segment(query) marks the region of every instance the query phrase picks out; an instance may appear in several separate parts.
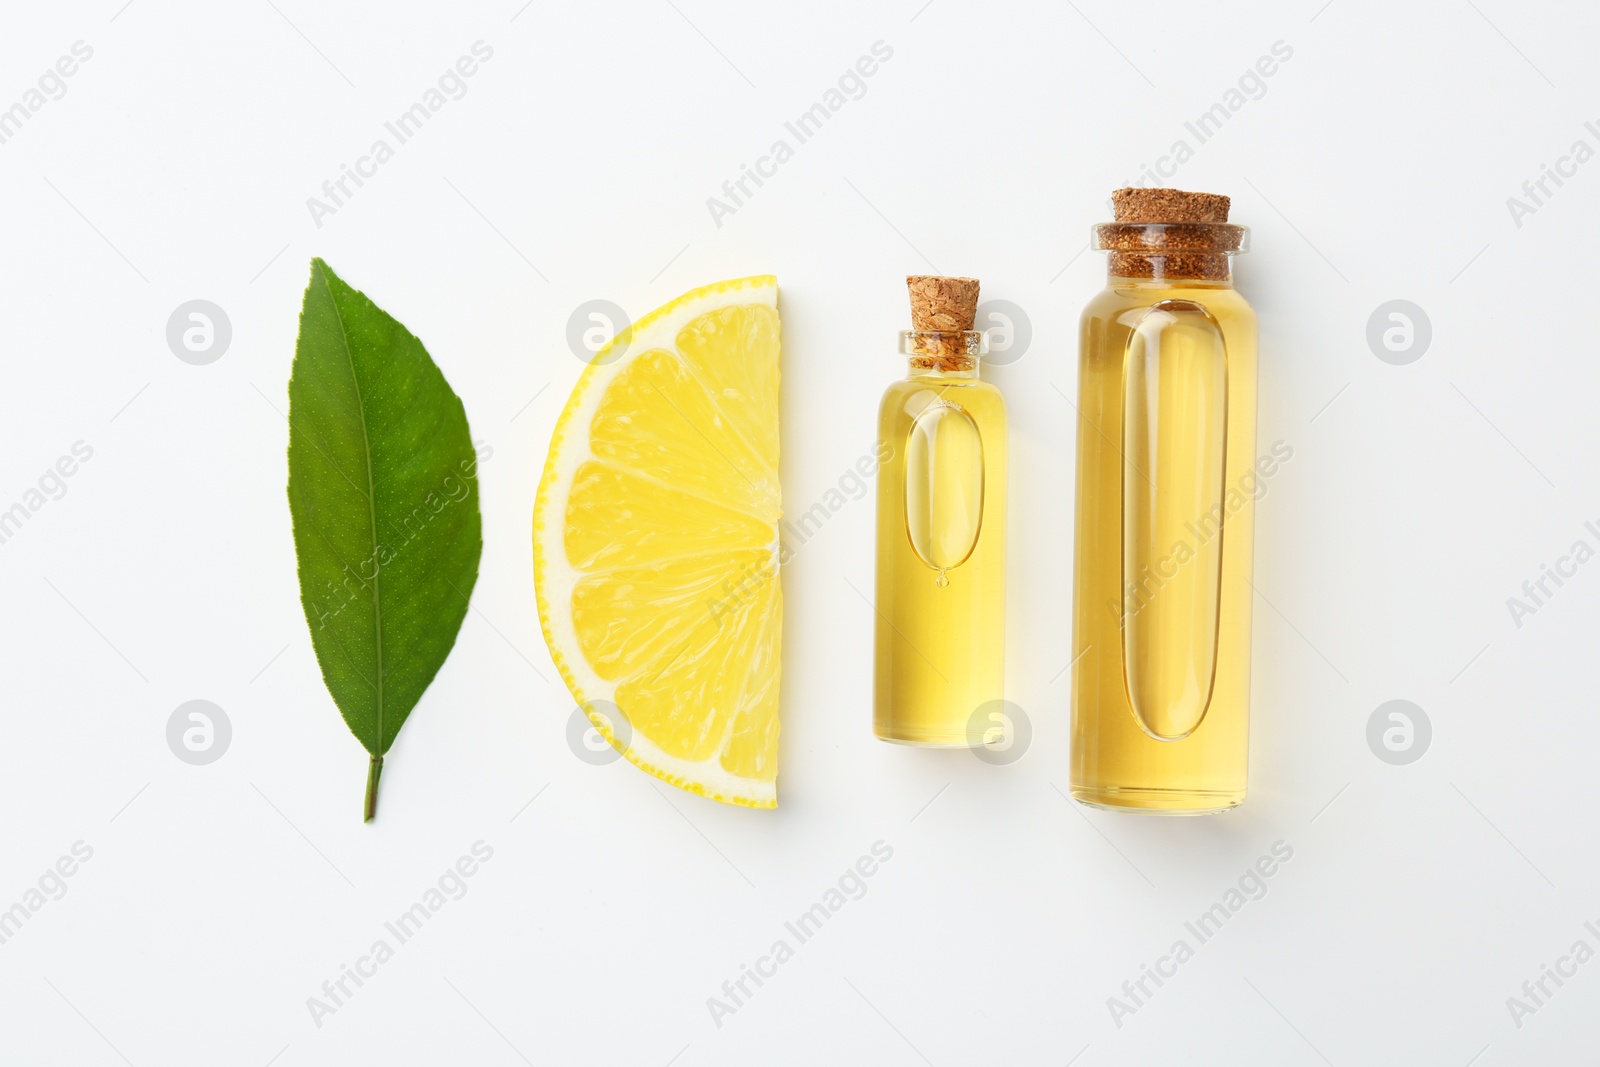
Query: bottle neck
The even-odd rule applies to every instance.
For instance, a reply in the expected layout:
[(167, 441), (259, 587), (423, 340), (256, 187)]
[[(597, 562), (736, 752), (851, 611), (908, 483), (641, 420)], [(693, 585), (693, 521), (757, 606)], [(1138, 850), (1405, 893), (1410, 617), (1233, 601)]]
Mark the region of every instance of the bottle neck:
[(961, 364), (944, 367), (925, 365), (914, 357), (908, 360), (907, 378), (935, 381), (958, 380), (974, 380), (980, 378), (978, 362), (975, 358)]
[(1092, 231), (1091, 247), (1108, 253), (1108, 276), (1121, 285), (1124, 280), (1159, 284), (1163, 287), (1191, 286), (1212, 288), (1232, 286), (1231, 257), (1248, 249), (1248, 229), (1234, 224), (1194, 222), (1170, 223), (1123, 222), (1097, 224)]
[(1189, 253), (1160, 255), (1114, 251), (1107, 259), (1107, 280), (1120, 286), (1126, 285), (1170, 288), (1193, 287), (1216, 288), (1233, 288), (1230, 256), (1223, 254)]
[(908, 377), (950, 380), (978, 378), (980, 358), (987, 352), (987, 335), (980, 331), (925, 331), (911, 330), (900, 333), (900, 350), (908, 359)]

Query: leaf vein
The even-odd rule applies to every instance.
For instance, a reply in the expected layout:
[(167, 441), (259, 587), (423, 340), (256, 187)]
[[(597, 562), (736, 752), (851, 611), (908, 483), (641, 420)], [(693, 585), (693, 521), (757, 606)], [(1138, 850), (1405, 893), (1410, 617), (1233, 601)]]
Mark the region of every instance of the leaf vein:
[(356, 399), (367, 473), (367, 499), (369, 507), (369, 521), (373, 555), (372, 600), (374, 609), (376, 697), (376, 736), (373, 755), (381, 756), (384, 750), (384, 683), (382, 609), (380, 590), (381, 561), (376, 501), (374, 466), (360, 379), (356, 369), (343, 314), (324, 268), (318, 272), (330, 300), (350, 370), (352, 385)]

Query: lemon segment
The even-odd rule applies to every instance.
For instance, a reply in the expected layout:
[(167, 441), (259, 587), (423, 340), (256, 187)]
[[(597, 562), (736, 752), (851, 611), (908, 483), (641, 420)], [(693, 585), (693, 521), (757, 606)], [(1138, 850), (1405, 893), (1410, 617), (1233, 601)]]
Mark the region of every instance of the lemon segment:
[(644, 317), (601, 350), (580, 377), (557, 423), (534, 510), (534, 572), (541, 625), (557, 668), (598, 731), (635, 765), (681, 788), (728, 804), (775, 808), (782, 600), (778, 563), (778, 524), (782, 517), (778, 469), (779, 322), (775, 278), (763, 276), (723, 282), (692, 291)]

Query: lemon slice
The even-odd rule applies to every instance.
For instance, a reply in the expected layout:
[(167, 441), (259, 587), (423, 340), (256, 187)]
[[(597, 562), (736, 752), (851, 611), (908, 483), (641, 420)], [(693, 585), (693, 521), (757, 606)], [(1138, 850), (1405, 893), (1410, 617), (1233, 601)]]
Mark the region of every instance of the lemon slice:
[(775, 277), (761, 276), (718, 283), (691, 291), (642, 318), (597, 354), (578, 380), (557, 423), (534, 510), (534, 575), (541, 624), (556, 666), (597, 730), (632, 763), (667, 782), (717, 801), (760, 808), (775, 808), (782, 602), (777, 563), (781, 506), (778, 467), (779, 324)]

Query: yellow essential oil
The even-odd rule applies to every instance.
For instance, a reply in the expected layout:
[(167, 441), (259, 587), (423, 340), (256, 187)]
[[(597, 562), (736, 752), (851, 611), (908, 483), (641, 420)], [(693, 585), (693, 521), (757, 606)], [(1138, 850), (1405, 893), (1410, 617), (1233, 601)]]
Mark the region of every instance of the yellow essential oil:
[(1157, 222), (1118, 202), (1118, 223), (1097, 227), (1097, 246), (1112, 252), (1108, 285), (1086, 308), (1081, 322), (1072, 699), (1072, 796), (1091, 805), (1153, 813), (1198, 814), (1227, 810), (1244, 801), (1247, 784), (1250, 639), (1254, 504), (1258, 483), (1255, 431), (1257, 365), (1255, 313), (1232, 285), (1229, 257), (1244, 250), (1245, 230), (1226, 224), (1226, 198), (1164, 190), (1136, 192), (1201, 198), (1200, 210), (1222, 201), (1220, 218), (1188, 218), (1191, 202), (1157, 197), (1154, 207), (1177, 221)]
[(957, 329), (919, 329), (903, 333), (901, 348), (911, 361), (908, 376), (887, 388), (880, 409), (876, 579), (875, 678), (875, 734), (882, 740), (931, 747), (972, 747), (1004, 741), (1004, 585), (1007, 442), (1005, 404), (998, 389), (978, 376), (985, 335), (970, 330), (978, 285), (969, 279), (911, 278), (914, 320), (919, 326), (949, 324), (925, 304), (955, 301)]

